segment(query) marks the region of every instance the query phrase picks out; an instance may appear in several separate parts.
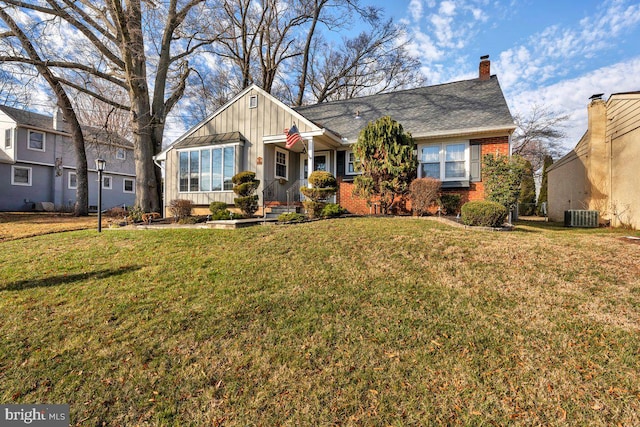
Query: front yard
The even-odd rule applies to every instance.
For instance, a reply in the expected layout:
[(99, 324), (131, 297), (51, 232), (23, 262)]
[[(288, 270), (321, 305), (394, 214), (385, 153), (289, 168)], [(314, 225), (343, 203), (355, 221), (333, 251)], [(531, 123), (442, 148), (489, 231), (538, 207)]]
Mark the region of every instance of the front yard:
[(76, 231), (0, 242), (0, 402), (69, 403), (72, 425), (110, 426), (387, 425), (640, 425), (640, 246), (621, 238), (628, 233), (605, 230), (571, 230), (539, 224), (519, 225), (514, 232), (474, 232), (424, 220), (384, 218), (347, 218), (280, 227), (255, 227), (237, 230), (140, 230)]

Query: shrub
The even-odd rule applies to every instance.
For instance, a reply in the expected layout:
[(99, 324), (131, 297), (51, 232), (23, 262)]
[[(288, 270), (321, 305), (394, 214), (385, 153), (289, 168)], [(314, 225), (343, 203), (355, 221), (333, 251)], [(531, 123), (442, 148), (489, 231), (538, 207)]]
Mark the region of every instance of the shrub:
[(316, 218), (322, 216), (322, 210), (326, 204), (326, 200), (337, 192), (337, 182), (335, 178), (331, 173), (323, 171), (314, 171), (309, 177), (309, 183), (313, 186), (312, 188), (302, 187), (300, 190), (304, 196), (311, 200), (302, 202), (308, 215), (311, 218)]
[(108, 217), (115, 218), (123, 218), (127, 216), (127, 211), (125, 208), (121, 207), (113, 207), (106, 211), (104, 215)]
[(309, 183), (315, 188), (333, 188), (337, 187), (337, 181), (335, 177), (330, 172), (322, 171), (314, 171), (309, 177)]
[(303, 204), (306, 213), (308, 217), (312, 219), (315, 218), (319, 218), (322, 216), (322, 212), (326, 204), (325, 202), (305, 201), (304, 200)]
[(227, 204), (224, 202), (211, 202), (209, 209), (212, 214), (216, 214), (221, 211), (223, 212), (227, 212)]
[(227, 205), (225, 202), (221, 202), (212, 202), (209, 207), (211, 213), (210, 218), (212, 220), (223, 220), (236, 219), (241, 217), (241, 216), (233, 213), (227, 209)]
[(145, 212), (138, 206), (137, 206), (128, 210), (127, 217), (127, 221), (131, 223), (135, 223), (143, 221), (142, 220), (142, 216)]
[(467, 203), (462, 206), (462, 221), (465, 225), (493, 227), (499, 227), (503, 225), (508, 213), (506, 207), (499, 203), (491, 201), (473, 201)]
[(461, 195), (453, 193), (444, 193), (439, 196), (438, 203), (441, 209), (441, 212), (445, 215), (456, 215), (460, 212), (461, 200), (462, 200)]
[(422, 216), (428, 212), (429, 207), (433, 205), (436, 201), (441, 188), (441, 184), (440, 180), (433, 178), (419, 178), (412, 181), (409, 187), (413, 210), (418, 216)]
[(183, 199), (175, 199), (170, 201), (169, 210), (172, 215), (176, 221), (179, 221), (190, 216), (192, 212), (193, 204), (191, 200)]
[(301, 222), (305, 220), (305, 216), (301, 214), (293, 212), (289, 212), (291, 213), (284, 213), (278, 216), (278, 222)]
[(336, 217), (348, 212), (338, 204), (334, 203), (327, 203), (323, 208), (321, 212), (321, 216), (324, 217)]
[(246, 217), (251, 217), (258, 209), (259, 196), (254, 194), (258, 187), (259, 187), (260, 181), (255, 179), (255, 172), (249, 171), (244, 171), (232, 176), (232, 182), (234, 183), (233, 192), (240, 197), (234, 198), (235, 206), (241, 210)]

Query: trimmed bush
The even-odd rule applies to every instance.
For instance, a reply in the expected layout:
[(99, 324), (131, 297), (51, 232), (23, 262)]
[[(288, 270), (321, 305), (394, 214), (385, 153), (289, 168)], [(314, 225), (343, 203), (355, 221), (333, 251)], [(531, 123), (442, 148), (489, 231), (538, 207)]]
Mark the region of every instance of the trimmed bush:
[(309, 183), (315, 188), (333, 188), (337, 187), (337, 181), (335, 177), (330, 172), (322, 171), (313, 171), (309, 178)]
[(234, 183), (233, 192), (240, 197), (234, 198), (235, 206), (241, 210), (245, 216), (250, 217), (258, 210), (259, 195), (253, 195), (259, 186), (260, 181), (255, 179), (255, 172), (249, 171), (244, 171), (232, 176), (232, 182)]
[(212, 214), (215, 214), (220, 211), (227, 211), (227, 204), (224, 202), (211, 202), (209, 209)]
[(254, 195), (250, 196), (234, 198), (234, 203), (237, 208), (241, 210), (246, 217), (252, 217), (254, 213), (258, 210), (259, 204), (259, 195)]
[(439, 196), (438, 203), (441, 209), (441, 212), (445, 215), (456, 215), (460, 212), (461, 200), (462, 200), (461, 195), (453, 193), (444, 193)]
[(323, 208), (320, 215), (323, 217), (336, 217), (341, 215), (347, 213), (346, 209), (345, 209), (338, 204), (332, 203), (327, 203)]
[(337, 182), (335, 178), (331, 173), (323, 171), (314, 171), (309, 177), (309, 183), (313, 186), (312, 188), (304, 187), (300, 188), (301, 193), (310, 200), (303, 202), (308, 218), (317, 218), (322, 216), (322, 212), (326, 204), (326, 200), (337, 192)]
[(498, 227), (502, 226), (504, 223), (508, 213), (506, 207), (499, 203), (490, 201), (472, 201), (463, 205), (461, 211), (461, 219), (463, 224), (473, 226)]
[(327, 203), (324, 202), (308, 201), (304, 201), (303, 204), (307, 215), (310, 219), (322, 217), (322, 212)]
[(302, 222), (305, 220), (305, 216), (301, 214), (295, 212), (291, 212), (289, 213), (284, 213), (278, 216), (278, 222)]
[(176, 221), (179, 221), (191, 216), (193, 204), (191, 200), (183, 199), (175, 199), (170, 201), (169, 210), (172, 215)]
[(441, 181), (434, 178), (419, 178), (412, 181), (409, 187), (413, 211), (416, 215), (421, 216), (427, 213), (430, 206), (432, 206), (436, 201), (441, 188)]

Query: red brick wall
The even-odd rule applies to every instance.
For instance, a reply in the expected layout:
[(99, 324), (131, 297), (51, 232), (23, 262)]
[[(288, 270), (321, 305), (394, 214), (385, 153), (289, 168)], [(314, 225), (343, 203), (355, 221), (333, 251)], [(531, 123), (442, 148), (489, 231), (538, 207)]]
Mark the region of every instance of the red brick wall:
[[(378, 208), (376, 212), (373, 207), (369, 207), (364, 199), (353, 196), (353, 183), (343, 181), (339, 178), (339, 189), (337, 195), (337, 202), (351, 213), (356, 214), (367, 215), (371, 213), (380, 213)], [(508, 136), (474, 139), (469, 140), (471, 144), (481, 144), (481, 158), (488, 154), (496, 154), (509, 155), (509, 140)], [(483, 182), (471, 182), (469, 189), (442, 189), (443, 192), (460, 194), (462, 197), (462, 203), (475, 200), (484, 200), (484, 187)], [(406, 214), (411, 212), (411, 205), (410, 200), (400, 200), (393, 212), (399, 214)]]

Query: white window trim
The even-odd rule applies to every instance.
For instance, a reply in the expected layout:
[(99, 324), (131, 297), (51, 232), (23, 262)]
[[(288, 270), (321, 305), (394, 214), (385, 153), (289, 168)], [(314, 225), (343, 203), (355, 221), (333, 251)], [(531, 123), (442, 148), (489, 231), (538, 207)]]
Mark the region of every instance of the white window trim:
[[(116, 160), (126, 160), (126, 150), (123, 148), (116, 148), (116, 152), (115, 156)], [(118, 155), (122, 152), (122, 156)]]
[(249, 98), (249, 108), (252, 109), (257, 108), (258, 104), (258, 96), (256, 95), (251, 95)]
[[(362, 172), (357, 171), (355, 167), (355, 162), (350, 162), (349, 160), (350, 154), (353, 154), (353, 150), (349, 150), (345, 151), (345, 175), (353, 176), (362, 174)], [(349, 172), (349, 165), (350, 163), (354, 163), (354, 172)], [(354, 160), (357, 161), (357, 159), (354, 153)]]
[[(203, 150), (220, 148), (224, 150), (225, 148), (232, 147), (237, 147), (241, 145), (240, 143), (236, 142), (235, 143), (231, 143), (198, 147), (177, 150), (177, 154), (178, 158), (177, 160), (178, 188), (178, 193), (184, 194), (189, 193), (193, 194), (198, 193), (204, 193), (202, 194), (211, 193), (233, 193), (232, 189), (228, 190), (224, 190), (224, 181), (222, 190), (200, 191), (202, 190), (194, 191), (182, 191), (179, 189), (180, 181), (180, 153), (186, 152), (189, 153), (193, 151), (201, 151)], [(234, 165), (234, 175), (238, 173), (237, 166), (237, 150), (235, 150), (234, 157), (235, 164)], [(224, 163), (224, 157), (223, 160)]]
[[(14, 133), (12, 128), (7, 128), (9, 129), (5, 129), (5, 133), (4, 138), (5, 136), (4, 148), (7, 149), (11, 149), (13, 144), (13, 135)], [(8, 140), (6, 137), (8, 133), (9, 136)]]
[(278, 147), (275, 147), (274, 160), (274, 175), (276, 179), (288, 179), (287, 176), (281, 176), (277, 174), (277, 168), (278, 164), (277, 159), (277, 153), (281, 153), (285, 155), (285, 166), (286, 174), (290, 173), (289, 172), (289, 151), (282, 149)]
[[(32, 186), (32, 169), (31, 167), (19, 166), (12, 165), (11, 168), (11, 184), (17, 186)], [(26, 183), (15, 182), (14, 177), (15, 179), (15, 169), (24, 169), (28, 170), (28, 182)]]
[[(113, 177), (109, 175), (103, 175), (102, 178), (102, 189), (111, 190), (113, 186)], [(110, 186), (107, 186), (104, 184), (106, 179), (108, 179), (109, 185)]]
[[(68, 175), (68, 189), (77, 189), (77, 173), (75, 172), (69, 172)], [(76, 177), (76, 185), (74, 186), (72, 186), (71, 181), (71, 179), (72, 175)]]
[[(34, 151), (45, 152), (46, 150), (46, 133), (39, 131), (32, 130), (28, 130), (27, 147), (27, 149)], [(42, 149), (33, 148), (30, 146), (31, 136), (32, 133), (35, 133), (42, 134)]]
[[(124, 178), (123, 181), (123, 193), (127, 193), (132, 194), (130, 193), (135, 193), (135, 180), (130, 178)], [(130, 191), (126, 190), (126, 183), (127, 181), (131, 181), (132, 185), (132, 190)]]
[[(470, 180), (470, 145), (468, 140), (461, 140), (459, 141), (438, 142), (430, 143), (423, 143), (418, 145), (418, 177), (422, 179), (422, 169), (420, 165), (425, 162), (422, 161), (422, 147), (438, 145), (440, 147), (439, 151), (440, 173), (440, 182), (461, 181), (466, 181)], [(464, 177), (445, 178), (445, 163), (446, 165), (445, 150), (446, 146), (451, 145), (455, 145), (458, 144), (465, 144), (465, 149), (464, 153), (465, 161), (465, 171), (466, 173)]]

